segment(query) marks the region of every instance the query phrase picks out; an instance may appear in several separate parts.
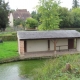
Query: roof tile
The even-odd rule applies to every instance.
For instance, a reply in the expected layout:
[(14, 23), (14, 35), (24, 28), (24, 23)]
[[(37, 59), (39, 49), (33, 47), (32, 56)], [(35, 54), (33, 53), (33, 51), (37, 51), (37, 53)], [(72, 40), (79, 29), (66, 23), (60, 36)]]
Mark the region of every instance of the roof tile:
[(78, 31), (74, 30), (55, 30), (53, 31), (18, 31), (17, 33), (17, 37), (20, 39), (44, 39), (51, 38), (49, 39), (56, 38), (80, 38), (80, 33)]
[(28, 11), (25, 9), (17, 9), (14, 13), (13, 11), (13, 15), (14, 19), (18, 19), (19, 18), (23, 20), (26, 20), (26, 18), (31, 17), (31, 16), (29, 12), (30, 11)]

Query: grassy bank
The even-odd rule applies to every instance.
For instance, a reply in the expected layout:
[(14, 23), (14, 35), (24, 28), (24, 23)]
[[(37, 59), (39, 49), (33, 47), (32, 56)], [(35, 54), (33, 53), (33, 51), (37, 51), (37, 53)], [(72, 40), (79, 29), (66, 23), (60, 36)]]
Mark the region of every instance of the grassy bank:
[(46, 60), (47, 59), (36, 59), (32, 60), (28, 60), (19, 62), (16, 63), (21, 65), (20, 66), (21, 73), (19, 74), (24, 75), (30, 75), (28, 74), (32, 75), (31, 74), (33, 75), (34, 73), (34, 69), (39, 68), (44, 65), (44, 64)]
[(9, 41), (7, 42), (0, 43), (0, 61), (3, 60), (12, 58), (20, 56), (18, 55), (17, 42), (18, 41)]
[[(74, 55), (68, 55), (62, 56), (58, 58), (52, 59), (48, 61), (45, 62), (44, 66), (42, 66), (42, 67), (35, 70), (36, 74), (35, 72), (36, 75), (34, 77), (36, 78), (33, 80), (80, 80), (80, 54), (76, 54)], [(66, 68), (66, 63), (69, 63), (71, 68), (72, 69), (68, 70)]]

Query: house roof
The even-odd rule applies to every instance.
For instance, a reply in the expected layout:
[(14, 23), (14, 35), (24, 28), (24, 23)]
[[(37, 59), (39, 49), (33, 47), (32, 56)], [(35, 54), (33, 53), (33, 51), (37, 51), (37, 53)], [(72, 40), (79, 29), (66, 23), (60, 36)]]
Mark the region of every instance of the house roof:
[(31, 17), (30, 13), (28, 13), (30, 12), (25, 9), (17, 9), (17, 10), (13, 12), (13, 18), (15, 19), (19, 19), (17, 18), (24, 20), (26, 20), (26, 18)]
[(47, 38), (51, 39), (55, 38), (53, 39), (58, 38), (79, 38), (80, 37), (80, 33), (78, 31), (74, 30), (56, 30), (52, 31), (18, 31), (17, 33), (17, 37), (20, 39), (47, 39)]

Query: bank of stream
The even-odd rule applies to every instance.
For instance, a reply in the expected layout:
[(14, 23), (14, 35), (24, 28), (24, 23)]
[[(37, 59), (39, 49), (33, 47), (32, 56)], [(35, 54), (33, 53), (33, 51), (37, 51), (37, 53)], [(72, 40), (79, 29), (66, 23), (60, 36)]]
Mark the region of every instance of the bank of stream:
[(34, 74), (34, 69), (39, 68), (43, 65), (46, 60), (45, 59), (41, 59), (39, 60), (30, 60), (24, 61), (14, 62), (2, 64), (0, 64), (0, 80), (30, 80), (29, 77), (32, 76), (33, 72)]

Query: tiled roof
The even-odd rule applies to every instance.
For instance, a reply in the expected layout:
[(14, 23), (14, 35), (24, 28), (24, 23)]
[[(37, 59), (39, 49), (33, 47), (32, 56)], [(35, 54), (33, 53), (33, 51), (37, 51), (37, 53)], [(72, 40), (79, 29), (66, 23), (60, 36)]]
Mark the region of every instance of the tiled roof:
[(56, 30), (52, 31), (18, 31), (17, 33), (17, 37), (20, 39), (45, 39), (50, 38), (48, 39), (59, 38), (80, 38), (80, 33), (75, 30)]
[(13, 12), (13, 18), (15, 19), (19, 19), (17, 18), (24, 20), (26, 20), (26, 18), (31, 17), (30, 13), (28, 13), (30, 12), (25, 9), (17, 9), (17, 10)]

